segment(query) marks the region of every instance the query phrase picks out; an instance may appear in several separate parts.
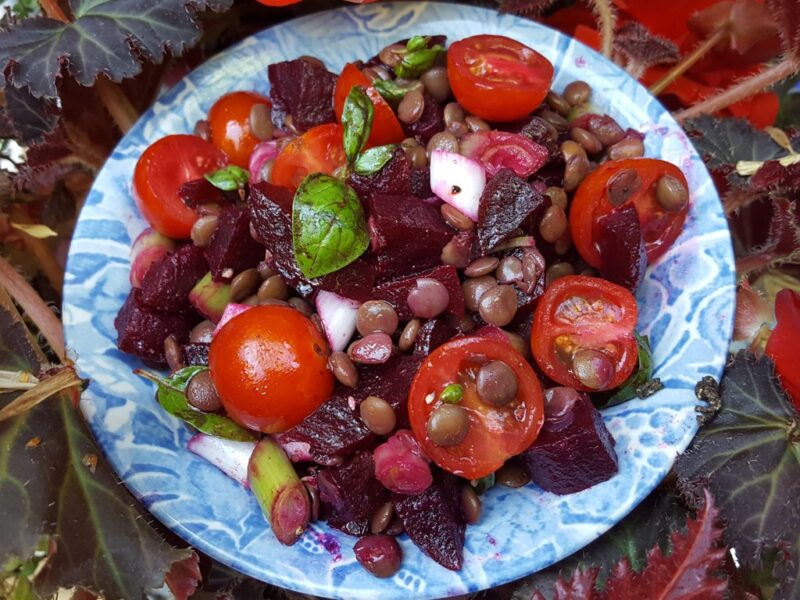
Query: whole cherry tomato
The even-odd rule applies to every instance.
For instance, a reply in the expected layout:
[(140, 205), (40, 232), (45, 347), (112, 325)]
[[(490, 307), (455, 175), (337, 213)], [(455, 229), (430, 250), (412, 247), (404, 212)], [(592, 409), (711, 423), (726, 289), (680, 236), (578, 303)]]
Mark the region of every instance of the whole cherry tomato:
[(334, 107), (337, 118), (341, 123), (342, 113), (346, 98), (353, 87), (358, 85), (364, 87), (367, 94), (374, 106), (374, 113), (372, 129), (367, 142), (367, 147), (377, 146), (400, 142), (406, 137), (400, 123), (391, 107), (370, 83), (369, 79), (356, 67), (351, 64), (347, 64), (338, 78), (334, 94)]
[(260, 140), (254, 136), (251, 131), (249, 122), (252, 106), (262, 104), (272, 107), (269, 98), (252, 92), (238, 91), (224, 95), (217, 100), (209, 111), (208, 117), (210, 126), (212, 143), (228, 155), (232, 163), (243, 168), (248, 168), (250, 155)]
[[(481, 336), (457, 338), (437, 348), (422, 363), (412, 383), (408, 401), (409, 418), (414, 435), (427, 456), (440, 467), (454, 474), (470, 479), (476, 479), (493, 473), (509, 458), (522, 452), (536, 439), (544, 419), (542, 390), (538, 377), (526, 360), (507, 343)], [(468, 433), (458, 445), (445, 447), (437, 445), (430, 439), (426, 425), (432, 413), (443, 404), (440, 395), (446, 386), (455, 383), (462, 385), (463, 395), (457, 405), (466, 410), (469, 421)], [(477, 394), (476, 375), (481, 366), (491, 361), (501, 361), (511, 368), (517, 380), (517, 396), (503, 407), (484, 403)]]
[(800, 294), (788, 289), (783, 289), (776, 295), (775, 308), (777, 323), (768, 340), (765, 351), (773, 360), (781, 382), (797, 408), (800, 410), (800, 357), (795, 346), (800, 338)]
[[(570, 207), (570, 223), (572, 238), (582, 258), (592, 266), (599, 268), (602, 263), (594, 227), (598, 218), (614, 209), (613, 194), (608, 193), (615, 187), (615, 183), (633, 171), (640, 179), (625, 192), (627, 196), (620, 205), (633, 203), (639, 219), (647, 253), (648, 263), (652, 263), (665, 252), (679, 235), (688, 213), (688, 184), (681, 170), (673, 164), (662, 160), (646, 158), (636, 158), (606, 162), (587, 175), (578, 188)], [(660, 178), (669, 176), (686, 191), (686, 203), (667, 209), (657, 200), (657, 189)]]
[(315, 173), (332, 174), (338, 169), (346, 164), (346, 158), (343, 146), (343, 131), (341, 126), (336, 124), (324, 124), (312, 128), (286, 145), (275, 160), (271, 175), (271, 182), (276, 185), (284, 186), (295, 190), (307, 175)]
[(629, 290), (605, 280), (592, 277), (576, 275), (559, 278), (548, 287), (539, 302), (534, 315), (531, 336), (532, 352), (538, 365), (549, 378), (562, 385), (585, 391), (598, 391), (617, 388), (630, 376), (637, 364), (638, 354), (634, 331), (637, 320), (637, 307), (635, 299)]
[(503, 122), (516, 120), (529, 114), (540, 105), (549, 91), (554, 71), (552, 64), (541, 54), (519, 42), (503, 36), (491, 35), (477, 35), (457, 41), (450, 46), (447, 56), (448, 72), (451, 89), (459, 104), (469, 112), (489, 121)]
[(144, 151), (136, 164), (133, 181), (133, 194), (139, 210), (156, 231), (171, 238), (188, 239), (193, 225), (198, 218), (198, 214), (184, 203), (179, 194), (180, 185), (189, 181), (201, 178), (206, 174), (219, 169), (229, 163), (224, 153), (211, 144), (196, 136), (190, 135), (169, 135), (155, 142)]
[(326, 341), (312, 322), (295, 309), (281, 306), (258, 306), (241, 313), (226, 323), (214, 336), (209, 350), (209, 367), (212, 378), (225, 410), (232, 419), (244, 426), (267, 433), (276, 433), (284, 431), (299, 423), (329, 397), (333, 390), (334, 378), (327, 366), (329, 349)]
[(256, 0), (260, 3), (267, 6), (275, 7), (279, 7), (286, 6), (298, 3), (302, 0)]

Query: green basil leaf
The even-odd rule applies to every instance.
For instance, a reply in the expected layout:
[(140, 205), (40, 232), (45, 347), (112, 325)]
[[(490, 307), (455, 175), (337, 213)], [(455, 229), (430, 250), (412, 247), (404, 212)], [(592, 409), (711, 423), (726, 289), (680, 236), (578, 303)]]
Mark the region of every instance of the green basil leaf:
[(417, 78), (432, 67), (440, 55), (446, 51), (442, 45), (436, 45), (431, 48), (424, 48), (417, 50), (408, 52), (402, 59), (400, 63), (396, 65), (394, 69), (397, 76), (402, 78), (409, 79)]
[(430, 38), (429, 36), (412, 36), (408, 41), (406, 45), (407, 50), (410, 52), (416, 51), (422, 49), (427, 48)]
[(389, 161), (392, 157), (397, 147), (398, 146), (392, 144), (371, 148), (359, 154), (353, 166), (353, 170), (358, 174), (364, 176), (371, 175), (381, 170)]
[(652, 352), (648, 336), (642, 336), (634, 332), (637, 343), (638, 351), (638, 365), (636, 370), (608, 400), (605, 406), (611, 406), (622, 403), (640, 396), (642, 386), (651, 381), (653, 364)]
[(379, 93), (383, 98), (389, 102), (399, 102), (406, 94), (409, 90), (397, 84), (394, 81), (388, 80), (377, 79), (371, 84)]
[(234, 165), (230, 165), (204, 176), (206, 179), (216, 187), (224, 191), (234, 191), (243, 187), (249, 180), (249, 172), (246, 170)]
[(137, 369), (136, 373), (158, 384), (156, 399), (164, 410), (187, 423), (199, 431), (211, 435), (228, 439), (242, 441), (254, 441), (256, 437), (254, 433), (236, 423), (228, 417), (213, 413), (206, 413), (196, 410), (190, 406), (185, 394), (186, 387), (190, 379), (199, 372), (208, 369), (203, 366), (190, 366), (178, 370), (169, 377), (164, 377), (148, 371)]
[(360, 201), (355, 191), (339, 179), (317, 172), (305, 178), (295, 194), (292, 209), (292, 223), (293, 245), (296, 260), (303, 274), (309, 278), (315, 278), (338, 270), (356, 260), (370, 246), (365, 215)]
[(342, 125), (344, 130), (343, 139), (344, 147), (348, 165), (352, 165), (358, 155), (364, 147), (370, 134), (373, 122), (374, 106), (364, 90), (361, 86), (354, 86), (349, 93), (345, 101), (342, 116)]

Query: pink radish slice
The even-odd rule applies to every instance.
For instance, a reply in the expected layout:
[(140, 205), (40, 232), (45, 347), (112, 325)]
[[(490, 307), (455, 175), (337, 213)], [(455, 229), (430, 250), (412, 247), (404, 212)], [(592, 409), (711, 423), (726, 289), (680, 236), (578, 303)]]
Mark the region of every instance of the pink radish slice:
[(338, 295), (332, 292), (323, 290), (318, 293), (315, 301), (317, 312), (321, 320), (328, 341), (333, 351), (344, 351), (353, 335), (356, 328), (357, 313), (360, 306), (358, 302)]
[(257, 183), (264, 180), (262, 176), (264, 167), (267, 162), (277, 157), (279, 153), (276, 140), (270, 140), (257, 144), (254, 148), (250, 156), (249, 165), (250, 179), (250, 183)]
[(252, 308), (252, 306), (243, 304), (234, 303), (230, 303), (226, 305), (221, 317), (219, 320), (213, 333), (214, 335), (230, 320), (236, 316)]
[(431, 154), (430, 165), (430, 177), (431, 189), (437, 196), (469, 217), (472, 221), (477, 221), (480, 201), (486, 182), (486, 175), (483, 166), (477, 161), (459, 154), (435, 149)]
[(189, 440), (188, 449), (223, 471), (230, 478), (249, 488), (247, 473), (249, 461), (257, 442), (239, 441), (231, 440), (201, 433), (197, 433)]
[(151, 228), (146, 228), (135, 240), (131, 249), (131, 267), (129, 276), (132, 287), (140, 287), (141, 283), (150, 267), (164, 256), (177, 248), (176, 242)]

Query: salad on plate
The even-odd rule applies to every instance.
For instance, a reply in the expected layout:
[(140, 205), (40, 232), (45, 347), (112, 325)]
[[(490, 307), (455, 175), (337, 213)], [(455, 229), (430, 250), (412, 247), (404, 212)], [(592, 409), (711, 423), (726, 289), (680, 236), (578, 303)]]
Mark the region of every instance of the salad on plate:
[(648, 341), (638, 335), (635, 292), (649, 264), (658, 259), (679, 235), (689, 209), (690, 191), (682, 171), (670, 162), (644, 157), (643, 135), (594, 110), (589, 84), (574, 80), (559, 93), (551, 89), (553, 66), (535, 50), (505, 36), (477, 35), (446, 45), (444, 36), (414, 36), (332, 74), (320, 59), (306, 56), (268, 66), (269, 95), (241, 89), (221, 96), (191, 134), (168, 135), (146, 148), (133, 172), (134, 199), (150, 226), (133, 242), (130, 292), (115, 321), (118, 348), (153, 366), (169, 366), (169, 375), (140, 369), (136, 372), (156, 382), (158, 404), (197, 431), (188, 447), (252, 490), (279, 542), (292, 545), (317, 518), (354, 537), (356, 559), (378, 578), (395, 575), (403, 559), (395, 536), (405, 534), (429, 557), (453, 571), (461, 568), (466, 526), (481, 520), (481, 494), (492, 485), (519, 487), (531, 482), (554, 494), (573, 494), (610, 479), (618, 470), (613, 440), (596, 408), (654, 393)]

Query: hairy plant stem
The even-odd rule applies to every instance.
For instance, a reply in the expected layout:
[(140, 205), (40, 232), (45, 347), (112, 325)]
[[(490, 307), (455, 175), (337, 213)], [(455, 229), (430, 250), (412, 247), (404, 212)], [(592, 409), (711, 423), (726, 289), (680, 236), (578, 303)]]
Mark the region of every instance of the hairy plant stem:
[(714, 113), (765, 89), (792, 75), (800, 69), (800, 60), (791, 56), (787, 56), (780, 62), (752, 76), (747, 78), (693, 106), (673, 114), (677, 121), (681, 122), (700, 115)]
[(701, 43), (689, 54), (677, 64), (658, 81), (651, 86), (649, 90), (653, 95), (657, 95), (661, 93), (702, 58), (723, 39), (728, 35), (728, 26), (722, 26), (709, 37)]
[(606, 58), (611, 58), (613, 51), (614, 32), (616, 25), (616, 14), (614, 9), (609, 0), (591, 0), (590, 3), (598, 20), (601, 37), (601, 52)]
[[(94, 89), (117, 126), (123, 133), (127, 133), (133, 125), (138, 117), (138, 113), (122, 90), (114, 83), (103, 77), (98, 77)], [(56, 0), (40, 0), (41, 7), (46, 15), (52, 19), (64, 22), (70, 22), (69, 18), (64, 12)]]

